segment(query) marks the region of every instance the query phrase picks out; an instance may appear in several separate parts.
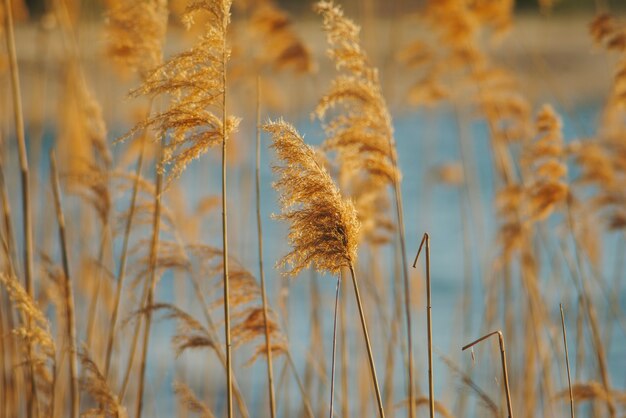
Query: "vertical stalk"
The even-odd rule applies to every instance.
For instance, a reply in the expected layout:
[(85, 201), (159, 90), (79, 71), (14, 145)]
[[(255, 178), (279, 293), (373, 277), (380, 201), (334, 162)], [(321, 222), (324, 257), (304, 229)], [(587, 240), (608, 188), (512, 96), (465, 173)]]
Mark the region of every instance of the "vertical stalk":
[(428, 370), (429, 392), (429, 406), (430, 418), (434, 418), (434, 398), (433, 375), (432, 344), (432, 332), (431, 299), (430, 263), (430, 242), (428, 233), (424, 233), (423, 237), (413, 264), (413, 268), (415, 268), (421, 251), (424, 244), (425, 244), (426, 262), (427, 308), (426, 306), (427, 320), (428, 357)]
[(19, 72), (17, 61), (12, 15), (10, 0), (4, 0), (4, 7), (6, 34), (5, 36), (9, 58), (9, 65), (11, 78), (12, 96), (14, 111), (16, 137), (18, 144), (19, 163), (21, 174), (23, 222), (24, 246), (24, 260), (25, 288), (29, 295), (33, 297), (32, 271), (33, 267), (32, 260), (32, 236), (31, 207), (29, 185), (29, 172), (24, 127), (20, 87)]
[(574, 418), (575, 414), (574, 409), (573, 393), (572, 389), (569, 359), (566, 330), (565, 323), (563, 306), (560, 304), (561, 323), (562, 325), (563, 339), (565, 355), (567, 375), (568, 380), (569, 394), (570, 404), (571, 418)]
[(502, 370), (503, 374), (503, 378), (505, 386), (505, 390), (507, 405), (508, 418), (513, 418), (513, 414), (512, 409), (507, 367), (504, 341), (502, 332), (498, 330), (490, 333), (462, 347), (462, 352), (469, 348), (494, 335), (498, 335), (501, 358)]
[(113, 309), (110, 320), (106, 351), (104, 377), (108, 377), (110, 369), (113, 348), (114, 344), (116, 329), (116, 325), (119, 312), (119, 308), (121, 297), (121, 293), (125, 277), (127, 262), (129, 239), (136, 208), (136, 204), (139, 186), (139, 182), (143, 165), (143, 161), (144, 157), (146, 136), (144, 132), (141, 138), (142, 144), (140, 153), (138, 157), (132, 191), (128, 217), (126, 221), (119, 268)]
[(226, 156), (227, 134), (226, 126), (227, 122), (226, 109), (227, 102), (226, 99), (226, 61), (227, 57), (226, 50), (226, 34), (227, 30), (226, 17), (224, 15), (222, 26), (222, 89), (222, 154), (221, 175), (222, 197), (222, 228), (223, 250), (223, 278), (224, 300), (225, 341), (226, 342), (227, 404), (228, 418), (233, 418), (232, 391), (232, 361), (231, 344), (230, 321), (229, 278), (228, 263), (227, 217), (226, 186)]
[(352, 278), (357, 303), (359, 311), (361, 323), (368, 354), (368, 358), (377, 400), (379, 413), (379, 418), (383, 418), (385, 417), (382, 399), (375, 368), (374, 358), (368, 332), (363, 308), (356, 276), (353, 265), (351, 263), (349, 266)]
[(275, 417), (276, 413), (273, 374), (272, 354), (270, 336), (270, 331), (268, 319), (267, 299), (263, 263), (263, 246), (262, 231), (260, 193), (260, 98), (260, 76), (257, 76), (256, 85), (256, 177), (256, 210), (258, 237), (259, 267), (264, 321), (264, 327), (266, 342), (267, 371), (271, 418)]
[[(398, 232), (400, 244), (405, 300), (404, 300), (407, 330), (408, 358), (408, 380), (409, 418), (413, 418), (415, 404), (413, 384), (414, 386), (414, 369), (413, 354), (412, 331), (411, 308), (411, 296), (410, 284), (408, 274), (408, 262), (406, 256), (406, 249), (403, 212), (403, 207), (402, 198), (399, 181), (395, 177), (393, 185), (394, 190)], [(398, 167), (395, 156), (392, 159), (394, 167), (397, 169)]]
[(76, 324), (75, 326), (74, 301), (70, 273), (67, 240), (65, 226), (65, 222), (62, 208), (60, 187), (56, 161), (54, 151), (50, 151), (51, 179), (55, 206), (59, 230), (59, 236), (62, 258), (62, 264), (65, 278), (64, 289), (67, 336), (69, 343), (70, 358), (69, 363), (70, 379), (71, 418), (78, 418), (79, 414), (79, 390), (77, 372)]
[[(347, 320), (346, 316), (347, 306), (347, 293), (345, 288), (341, 295), (341, 299), (342, 309), (339, 311), (341, 348), (341, 392), (342, 396), (341, 415), (343, 417), (349, 417), (349, 400), (348, 377), (348, 352), (347, 329)], [(343, 285), (346, 286), (345, 281)]]
[(299, 375), (294, 361), (290, 351), (288, 349), (286, 354), (289, 366), (293, 373), (302, 396), (305, 409), (308, 418), (314, 418), (314, 414), (303, 383)]
[(340, 273), (337, 279), (334, 313), (333, 329), (332, 352), (331, 374), (330, 399), (329, 418), (333, 418), (334, 394), (335, 375), (336, 353), (336, 346), (337, 324), (338, 310), (339, 300), (339, 296), (341, 281), (341, 275)]
[[(24, 245), (24, 264), (25, 288), (29, 296), (33, 297), (32, 273), (33, 265), (31, 204), (30, 197), (28, 161), (26, 148), (19, 75), (12, 15), (11, 0), (3, 0), (6, 32), (5, 37), (9, 61), (16, 136), (18, 148), (22, 194), (22, 210)], [(27, 350), (27, 359), (30, 363), (28, 377), (31, 386), (26, 395), (29, 417), (39, 416), (39, 406), (33, 365), (31, 361), (32, 356), (30, 344)]]
[(161, 205), (161, 200), (163, 176), (159, 166), (162, 160), (162, 150), (160, 142), (158, 145), (158, 162), (156, 168), (156, 184), (153, 220), (153, 229), (151, 243), (149, 260), (150, 264), (149, 269), (149, 286), (144, 307), (146, 317), (146, 321), (144, 329), (142, 351), (140, 363), (140, 369), (136, 410), (135, 418), (141, 418), (143, 403), (143, 397), (148, 349), (152, 316), (152, 310), (148, 308), (153, 305), (155, 287), (156, 283), (157, 270), (156, 266), (158, 257), (159, 235), (160, 231)]

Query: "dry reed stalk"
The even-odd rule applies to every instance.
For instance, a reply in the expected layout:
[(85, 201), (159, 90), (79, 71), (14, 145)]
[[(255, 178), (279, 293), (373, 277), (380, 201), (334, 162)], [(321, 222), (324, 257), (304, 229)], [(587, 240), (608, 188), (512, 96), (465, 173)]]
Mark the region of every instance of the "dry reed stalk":
[[(601, 338), (597, 316), (595, 308), (590, 298), (590, 294), (582, 258), (579, 249), (579, 239), (575, 231), (572, 213), (572, 195), (568, 194), (566, 206), (568, 210), (566, 214), (568, 227), (573, 239), (574, 245), (574, 257), (576, 264), (578, 279), (577, 286), (583, 310), (587, 317), (592, 337), (592, 344), (595, 350), (600, 375), (604, 389), (607, 393), (611, 393), (610, 376), (608, 369), (606, 355)], [(606, 404), (610, 416), (614, 417), (616, 413), (615, 406), (611, 398), (606, 398)]]
[(290, 367), (295, 378), (300, 391), (308, 418), (314, 418), (314, 414), (304, 385), (298, 373), (297, 372), (297, 368), (289, 349), (286, 354), (289, 367)]
[(426, 265), (426, 279), (427, 301), (426, 311), (427, 315), (427, 330), (428, 352), (428, 370), (429, 392), (429, 406), (430, 418), (434, 418), (435, 408), (433, 376), (432, 344), (432, 340), (431, 293), (430, 270), (430, 241), (428, 233), (424, 233), (413, 264), (413, 268), (415, 268), (422, 249), (425, 243)]
[(1, 157), (0, 160), (0, 196), (2, 200), (2, 212), (4, 231), (4, 243), (6, 244), (5, 253), (7, 260), (7, 265), (10, 274), (16, 274), (15, 271), (18, 258), (16, 253), (15, 236), (13, 230), (13, 226), (10, 203), (6, 180), (4, 174), (4, 165)]
[(276, 412), (274, 389), (272, 356), (271, 349), (270, 333), (267, 309), (267, 301), (264, 270), (263, 265), (263, 247), (260, 192), (260, 141), (261, 135), (260, 131), (261, 127), (260, 114), (261, 88), (260, 90), (260, 76), (257, 76), (256, 91), (256, 167), (255, 174), (256, 196), (256, 209), (258, 242), (259, 270), (262, 298), (266, 346), (267, 370), (268, 386), (271, 418), (275, 418)]
[[(209, 328), (211, 338), (217, 340), (218, 331), (214, 321), (211, 316), (209, 307), (203, 295), (203, 293), (197, 279), (193, 274), (191, 278), (194, 289), (194, 292), (202, 307), (203, 312)], [(243, 418), (246, 418), (250, 415), (246, 406), (238, 384), (236, 378), (233, 378), (233, 393), (241, 414)], [(220, 345), (217, 345), (214, 350), (216, 353), (220, 362), (226, 371), (226, 361), (225, 354)]]
[(333, 418), (334, 395), (335, 377), (336, 351), (337, 322), (338, 313), (339, 297), (341, 281), (341, 273), (337, 278), (334, 313), (333, 328), (332, 350), (331, 371), (330, 401), (329, 414), (329, 418)]
[[(228, 417), (233, 418), (232, 395), (232, 371), (230, 317), (229, 277), (228, 266), (228, 245), (227, 222), (226, 172), (227, 123), (227, 111), (226, 107), (227, 103), (226, 87), (227, 83), (226, 71), (227, 59), (228, 55), (226, 43), (226, 34), (229, 21), (230, 0), (225, 0), (222, 5), (224, 15), (222, 18), (222, 59), (221, 64), (222, 86), (222, 118), (221, 135), (222, 151), (221, 156), (222, 160), (221, 164), (222, 168), (221, 173), (222, 201), (222, 230), (223, 252), (223, 275), (225, 335), (227, 370), (227, 395)], [(226, 9), (225, 3), (229, 4)]]
[(511, 398), (508, 377), (508, 373), (507, 369), (505, 347), (502, 332), (498, 330), (485, 335), (482, 337), (462, 347), (462, 352), (469, 348), (492, 336), (497, 334), (500, 348), (502, 370), (505, 387), (505, 391), (507, 403), (507, 410), (509, 418), (513, 418), (513, 415), (511, 403)]
[[(32, 214), (29, 183), (29, 176), (28, 159), (25, 138), (23, 114), (21, 92), (13, 23), (13, 13), (10, 0), (3, 0), (6, 37), (5, 38), (8, 54), (11, 83), (11, 88), (16, 138), (18, 148), (22, 197), (22, 217), (24, 246), (23, 253), (25, 289), (32, 298), (34, 294), (32, 275), (33, 271)], [(29, 373), (30, 387), (27, 394), (28, 417), (39, 416), (39, 405), (35, 380), (35, 373), (31, 363)], [(27, 359), (31, 359), (30, 346), (27, 353)]]
[(63, 269), (65, 282), (64, 289), (67, 339), (69, 344), (69, 358), (71, 415), (72, 418), (78, 418), (80, 403), (78, 377), (78, 356), (76, 344), (77, 340), (76, 333), (75, 308), (70, 271), (68, 249), (64, 218), (61, 199), (61, 195), (59, 179), (55, 154), (51, 150), (50, 155), (51, 173), (50, 173), (57, 219)]
[(291, 268), (285, 274), (294, 275), (313, 264), (318, 271), (326, 271), (332, 274), (339, 274), (342, 267), (350, 268), (364, 336), (366, 343), (372, 380), (375, 387), (380, 417), (384, 417), (384, 411), (374, 364), (374, 360), (366, 324), (365, 317), (353, 264), (356, 258), (359, 224), (354, 206), (351, 201), (344, 200), (328, 172), (319, 164), (312, 148), (305, 144), (298, 132), (290, 125), (282, 121), (267, 123), (263, 128), (272, 134), (273, 140), (272, 147), (283, 164), (272, 167), (279, 178), (273, 185), (279, 191), (282, 213), (275, 217), (290, 222), (288, 239), (292, 247), (291, 251), (279, 261), (279, 265), (289, 264)]
[[(325, 129), (329, 137), (324, 144), (325, 148), (337, 151), (342, 173), (352, 188), (361, 181), (364, 174), (369, 174), (369, 192), (384, 195), (386, 185), (392, 185), (395, 201), (397, 231), (400, 247), (405, 298), (404, 302), (407, 327), (408, 357), (408, 388), (410, 403), (408, 410), (410, 418), (414, 416), (413, 387), (414, 379), (413, 352), (410, 289), (406, 251), (405, 231), (400, 176), (390, 115), (383, 95), (377, 70), (369, 65), (367, 55), (360, 45), (359, 27), (345, 17), (341, 8), (328, 1), (320, 1), (315, 5), (316, 11), (324, 17), (324, 28), (330, 48), (328, 54), (334, 61), (339, 74), (333, 82), (329, 93), (322, 98), (315, 112), (319, 119), (323, 120), (329, 110), (336, 106), (342, 108), (343, 112), (326, 124)], [(354, 197), (356, 202), (368, 196), (355, 190)], [(361, 219), (367, 219), (370, 214), (360, 213)], [(383, 224), (372, 228), (373, 232), (380, 228)], [(371, 231), (365, 229), (364, 235)]]
[(561, 322), (563, 335), (563, 339), (565, 355), (567, 375), (568, 380), (569, 394), (570, 404), (571, 418), (574, 418), (575, 414), (574, 405), (574, 401), (572, 389), (570, 369), (568, 348), (567, 341), (566, 329), (565, 325), (564, 312), (562, 304), (559, 304), (560, 311), (561, 317)]
[(23, 223), (24, 245), (24, 262), (25, 288), (32, 297), (33, 291), (32, 272), (33, 268), (31, 204), (30, 200), (28, 159), (25, 138), (25, 136), (21, 92), (13, 23), (13, 14), (10, 0), (4, 0), (4, 4), (5, 32), (6, 30), (5, 39), (8, 52), (9, 65), (11, 80), (11, 87), (14, 115), (15, 130), (18, 149), (21, 176)]
[(378, 383), (373, 355), (365, 318), (357, 281), (352, 263), (349, 267), (351, 274), (360, 316), (361, 323), (366, 344), (370, 369), (375, 389), (378, 406), (378, 411), (381, 418), (385, 418), (383, 403), (381, 394)]
[[(157, 262), (159, 243), (161, 215), (161, 202), (163, 175), (157, 164), (156, 175), (156, 183), (152, 232), (149, 260), (149, 275), (147, 283), (147, 292), (144, 307), (149, 307), (153, 305), (155, 288), (157, 277)], [(144, 385), (151, 324), (152, 316), (152, 310), (148, 310), (145, 314), (145, 322), (142, 346), (136, 408), (136, 417), (141, 418), (143, 403)], [(158, 158), (159, 163), (163, 161), (161, 145), (159, 144)], [(131, 352), (131, 358), (135, 352)]]
[(228, 416), (232, 418), (232, 377), (229, 302), (227, 225), (226, 196), (226, 148), (227, 138), (236, 128), (238, 120), (232, 117), (226, 117), (226, 64), (229, 54), (226, 44), (226, 34), (230, 18), (230, 1), (200, 0), (188, 5), (184, 21), (190, 26), (193, 21), (193, 16), (196, 12), (207, 11), (209, 17), (206, 27), (206, 32), (190, 50), (175, 56), (153, 70), (146, 78), (142, 86), (134, 91), (134, 95), (144, 95), (153, 96), (171, 94), (176, 97), (169, 109), (151, 116), (137, 125), (126, 136), (130, 136), (149, 127), (156, 127), (159, 139), (170, 138), (169, 142), (164, 145), (162, 162), (158, 168), (161, 176), (165, 164), (173, 164), (169, 181), (179, 176), (190, 162), (203, 154), (212, 146), (222, 144), (222, 223), (224, 295), (227, 377)]
[(345, 288), (341, 295), (343, 309), (340, 310), (340, 328), (341, 350), (341, 393), (342, 395), (341, 416), (346, 417), (350, 416), (349, 400), (348, 369), (348, 351), (347, 320), (346, 316), (347, 306), (347, 292)]
[(110, 371), (111, 362), (116, 333), (116, 326), (118, 317), (122, 291), (126, 273), (128, 254), (128, 248), (131, 231), (136, 208), (137, 198), (139, 187), (139, 182), (143, 165), (146, 137), (144, 133), (141, 137), (142, 148), (138, 157), (132, 189), (128, 216), (125, 224), (123, 241), (117, 278), (116, 287), (107, 340), (104, 375), (106, 379)]

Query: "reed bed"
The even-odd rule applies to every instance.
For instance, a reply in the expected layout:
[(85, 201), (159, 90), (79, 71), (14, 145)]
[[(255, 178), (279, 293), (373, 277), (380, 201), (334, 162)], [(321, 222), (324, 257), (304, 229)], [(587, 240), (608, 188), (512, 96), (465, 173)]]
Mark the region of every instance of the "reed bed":
[[(312, 2), (299, 10), (276, 0), (112, 0), (101, 3), (58, 0), (30, 10), (21, 0), (4, 0), (1, 15), (3, 116), (0, 121), (0, 417), (80, 417), (422, 417), (619, 417), (625, 414), (626, 295), (623, 284), (626, 256), (626, 19), (601, 1), (589, 17), (585, 45), (603, 60), (603, 102), (593, 105), (594, 121), (550, 81), (561, 69), (537, 51), (526, 51), (527, 69), (505, 50), (515, 44), (514, 25), (530, 17), (517, 15), (514, 1), (431, 0), (404, 5), (366, 0)], [(537, 1), (543, 27), (559, 25), (560, 2)], [(538, 97), (527, 84), (531, 80), (555, 88)], [(39, 44), (35, 55), (29, 37), (35, 30)], [(408, 254), (417, 254), (410, 270)]]

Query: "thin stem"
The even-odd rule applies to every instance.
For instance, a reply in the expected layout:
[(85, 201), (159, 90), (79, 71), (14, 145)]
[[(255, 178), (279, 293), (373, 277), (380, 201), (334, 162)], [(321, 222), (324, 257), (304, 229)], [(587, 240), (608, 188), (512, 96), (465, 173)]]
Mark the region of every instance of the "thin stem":
[[(18, 147), (22, 194), (22, 214), (24, 245), (24, 264), (25, 288), (29, 296), (33, 297), (34, 293), (32, 281), (33, 260), (32, 241), (32, 214), (30, 197), (28, 159), (25, 138), (21, 93), (13, 24), (13, 15), (10, 0), (4, 0), (5, 31), (5, 37), (9, 61), (16, 136)], [(29, 417), (39, 416), (39, 405), (35, 378), (34, 367), (31, 361), (32, 355), (30, 344), (27, 349), (27, 360), (29, 360), (29, 372), (30, 388), (26, 396)], [(30, 320), (26, 325), (30, 328)]]
[(356, 276), (353, 265), (351, 263), (349, 266), (352, 278), (355, 294), (360, 316), (361, 323), (368, 354), (368, 358), (377, 400), (379, 413), (380, 418), (385, 418), (382, 398), (378, 383), (372, 349), (369, 337), (363, 308)]
[(303, 383), (298, 373), (297, 374), (297, 369), (295, 363), (291, 354), (289, 348), (286, 353), (289, 366), (291, 368), (297, 383), (300, 392), (303, 399), (303, 401), (308, 418), (314, 418), (314, 414)]
[[(160, 229), (162, 184), (163, 176), (160, 169), (157, 164), (156, 168), (156, 184), (154, 208), (153, 225), (149, 260), (150, 264), (149, 269), (149, 286), (146, 301), (144, 307), (146, 317), (146, 321), (144, 329), (142, 351), (140, 363), (140, 369), (138, 389), (138, 393), (135, 417), (141, 418), (143, 403), (143, 397), (148, 349), (152, 316), (152, 309), (147, 309), (153, 305), (155, 287), (156, 283), (157, 270), (156, 266), (158, 257), (158, 252)], [(159, 152), (158, 165), (162, 160), (162, 151), (161, 144), (158, 144)]]
[(430, 241), (428, 233), (424, 233), (423, 237), (418, 250), (413, 266), (415, 268), (421, 251), (424, 244), (425, 244), (426, 261), (426, 274), (427, 296), (427, 305), (426, 309), (427, 317), (428, 355), (428, 369), (429, 391), (429, 404), (430, 418), (434, 418), (434, 397), (433, 374), (432, 343), (432, 332), (431, 299), (430, 263)]
[(333, 418), (334, 394), (335, 373), (336, 355), (336, 344), (337, 324), (338, 310), (339, 300), (339, 296), (341, 281), (341, 273), (337, 279), (336, 292), (334, 313), (333, 330), (331, 372), (330, 400), (329, 418)]
[(575, 416), (574, 407), (573, 393), (572, 389), (569, 359), (566, 330), (565, 323), (563, 306), (560, 303), (559, 308), (560, 306), (561, 321), (562, 327), (564, 348), (565, 352), (566, 366), (568, 382), (570, 403), (571, 417), (572, 418)]
[(228, 418), (233, 418), (232, 391), (232, 361), (231, 344), (230, 321), (229, 279), (228, 260), (227, 218), (226, 185), (226, 156), (227, 134), (226, 126), (227, 122), (226, 109), (226, 84), (227, 80), (226, 75), (226, 62), (227, 58), (226, 43), (226, 34), (227, 24), (225, 15), (223, 23), (222, 50), (222, 86), (223, 90), (222, 99), (222, 162), (221, 166), (222, 206), (222, 229), (223, 251), (223, 281), (224, 301), (225, 341), (226, 342), (227, 402)]
[[(405, 300), (404, 300), (407, 330), (408, 358), (408, 392), (409, 406), (408, 410), (409, 418), (414, 417), (414, 372), (412, 332), (411, 307), (411, 294), (408, 270), (408, 261), (406, 257), (406, 247), (402, 197), (399, 179), (395, 175), (393, 185), (395, 200), (398, 233), (400, 244)], [(389, 142), (390, 152), (394, 168), (398, 171), (398, 166), (395, 155), (393, 151), (392, 139), (389, 137)]]
[[(341, 394), (342, 398), (341, 413), (341, 417), (349, 417), (349, 405), (348, 382), (348, 351), (347, 328), (347, 320), (346, 316), (347, 306), (347, 291), (341, 292), (341, 300), (342, 308), (339, 312), (341, 348)], [(342, 286), (346, 286), (346, 282), (344, 281)]]
[(50, 151), (51, 179), (59, 231), (59, 236), (62, 258), (62, 264), (65, 278), (64, 293), (65, 298), (66, 330), (69, 343), (69, 353), (70, 357), (69, 364), (70, 376), (71, 418), (78, 418), (79, 414), (79, 402), (80, 404), (77, 370), (76, 329), (74, 309), (74, 301), (71, 280), (65, 222), (62, 208), (60, 187), (56, 161), (54, 151)]
[(257, 100), (256, 101), (256, 177), (256, 208), (258, 239), (259, 267), (264, 321), (264, 327), (266, 342), (267, 371), (271, 418), (275, 418), (276, 412), (273, 373), (272, 354), (270, 336), (270, 329), (268, 319), (268, 314), (266, 290), (263, 263), (263, 248), (260, 194), (260, 101), (260, 76), (257, 76), (256, 85)]
[(502, 332), (499, 330), (490, 333), (462, 347), (462, 352), (469, 348), (492, 336), (497, 334), (498, 336), (501, 358), (503, 378), (505, 385), (505, 389), (507, 404), (508, 417), (513, 418), (513, 414), (512, 410), (510, 390), (508, 378), (508, 375), (506, 359), (505, 346)]
[(115, 338), (116, 328), (123, 285), (125, 278), (130, 234), (134, 218), (139, 187), (139, 182), (142, 169), (145, 150), (146, 137), (144, 133), (141, 138), (141, 150), (138, 157), (132, 191), (128, 217), (126, 221), (119, 268), (113, 310), (111, 316), (107, 341), (104, 376), (107, 378), (110, 370), (111, 361)]

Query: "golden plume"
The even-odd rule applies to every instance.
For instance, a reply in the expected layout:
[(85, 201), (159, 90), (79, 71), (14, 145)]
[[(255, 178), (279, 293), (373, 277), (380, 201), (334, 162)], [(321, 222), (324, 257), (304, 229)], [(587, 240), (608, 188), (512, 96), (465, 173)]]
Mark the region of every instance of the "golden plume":
[(230, 53), (225, 45), (228, 25), (230, 21), (230, 0), (219, 1), (199, 0), (188, 4), (185, 20), (186, 24), (192, 25), (194, 13), (204, 11), (209, 17), (206, 26), (206, 31), (192, 48), (171, 58), (149, 73), (142, 85), (130, 94), (137, 96), (145, 95), (151, 97), (168, 95), (172, 97), (172, 102), (167, 110), (152, 115), (135, 126), (124, 138), (132, 136), (148, 128), (154, 128), (159, 139), (168, 139), (163, 148), (163, 165), (171, 165), (170, 180), (179, 177), (190, 162), (204, 154), (209, 148), (223, 143), (237, 128), (240, 119), (230, 116), (223, 121), (225, 85), (225, 65)]
[(213, 418), (215, 416), (207, 406), (201, 401), (197, 397), (189, 387), (184, 382), (175, 381), (173, 385), (173, 389), (178, 398), (180, 403), (186, 407), (189, 411), (197, 413), (201, 418)]
[(383, 97), (377, 70), (369, 65), (366, 53), (360, 46), (359, 35), (359, 27), (343, 15), (343, 10), (329, 2), (321, 1), (315, 5), (316, 11), (323, 15), (324, 27), (330, 47), (328, 54), (334, 61), (339, 74), (333, 81), (329, 91), (320, 101), (315, 111), (318, 118), (324, 122), (330, 111), (338, 107), (343, 111), (325, 123), (325, 129), (328, 136), (322, 148), (338, 152), (341, 170), (353, 176), (365, 173), (385, 184), (392, 184), (400, 175), (395, 166), (395, 149), (389, 144), (393, 142), (393, 130), (389, 113)]
[[(229, 298), (231, 310), (233, 347), (238, 348), (244, 345), (253, 344), (253, 355), (247, 360), (246, 365), (250, 365), (260, 357), (266, 355), (265, 334), (265, 324), (263, 312), (261, 289), (258, 280), (235, 258), (231, 256), (229, 260), (230, 272), (230, 287)], [(219, 295), (223, 286), (220, 275), (223, 269), (222, 250), (204, 245), (189, 245), (187, 249), (192, 258), (200, 262), (200, 276), (205, 277), (216, 277), (212, 290)], [(279, 324), (275, 312), (268, 306), (267, 311), (267, 318), (273, 356), (288, 353), (288, 341)], [(211, 305), (214, 310), (223, 306), (224, 298), (216, 297)]]
[(271, 1), (254, 2), (250, 25), (252, 32), (261, 38), (262, 50), (257, 58), (261, 63), (272, 67), (274, 71), (291, 70), (296, 73), (307, 73), (313, 71), (315, 66), (310, 50), (304, 43), (294, 29), (292, 20), (288, 14)]
[(273, 139), (272, 146), (282, 164), (272, 167), (278, 178), (273, 187), (279, 192), (282, 211), (276, 218), (289, 222), (289, 233), (288, 237), (292, 250), (279, 261), (279, 265), (289, 265), (288, 274), (293, 276), (313, 264), (317, 270), (338, 274), (342, 267), (348, 267), (356, 261), (357, 241), (360, 227), (354, 206), (351, 201), (344, 199), (329, 174), (317, 161), (314, 150), (306, 144), (295, 128), (281, 120), (264, 124), (263, 129), (271, 134)]
[[(384, 212), (388, 207), (386, 185), (397, 186), (401, 176), (396, 163), (397, 159), (391, 119), (382, 91), (377, 70), (369, 65), (367, 56), (360, 44), (359, 34), (360, 28), (344, 15), (342, 10), (331, 2), (321, 1), (314, 6), (316, 11), (323, 16), (325, 30), (330, 47), (328, 54), (334, 61), (339, 73), (332, 83), (329, 91), (320, 101), (315, 111), (316, 116), (323, 122), (327, 138), (323, 144), (323, 150), (336, 153), (341, 186), (354, 201), (358, 211), (359, 219), (364, 226), (361, 237), (373, 245), (386, 243), (390, 240), (380, 238), (389, 234), (391, 225)], [(371, 204), (374, 200), (382, 204)]]
[(85, 392), (95, 401), (98, 406), (81, 412), (81, 417), (104, 417), (109, 416), (119, 418), (127, 418), (128, 414), (115, 393), (109, 386), (105, 377), (89, 354), (85, 348), (79, 354), (83, 376), (81, 380), (81, 390)]
[(106, 20), (107, 54), (124, 71), (137, 72), (142, 76), (162, 62), (162, 45), (167, 25), (167, 3), (162, 0), (115, 0), (108, 11)]
[(527, 199), (527, 213), (532, 221), (546, 219), (553, 210), (554, 206), (566, 201), (569, 190), (566, 180), (567, 172), (567, 166), (564, 162), (564, 149), (561, 120), (550, 105), (545, 105), (537, 115), (536, 124), (537, 135), (535, 141), (526, 145), (523, 151), (522, 164), (528, 171), (530, 182), (526, 187)]

